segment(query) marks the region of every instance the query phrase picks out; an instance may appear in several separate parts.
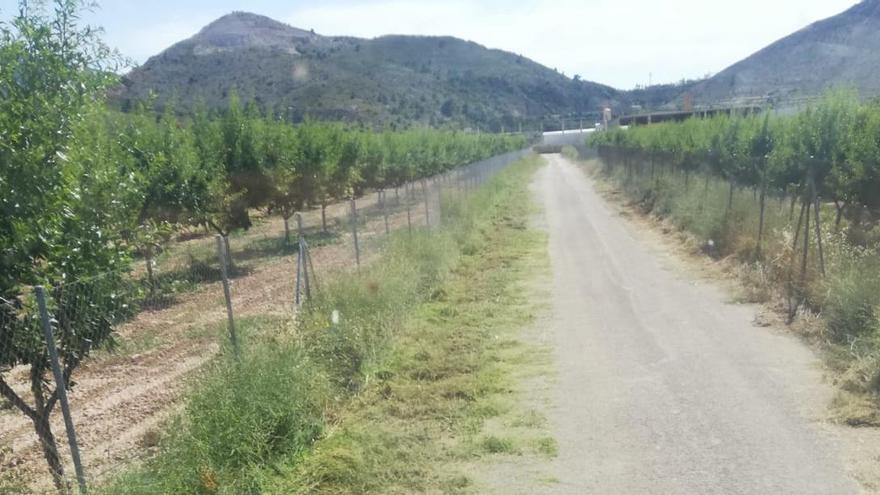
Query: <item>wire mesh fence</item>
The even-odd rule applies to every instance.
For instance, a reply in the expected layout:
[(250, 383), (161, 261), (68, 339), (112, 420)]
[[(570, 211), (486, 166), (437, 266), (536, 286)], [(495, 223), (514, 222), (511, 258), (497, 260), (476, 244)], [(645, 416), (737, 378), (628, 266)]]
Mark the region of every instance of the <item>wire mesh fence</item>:
[(0, 493), (79, 493), (134, 460), (142, 459), (157, 447), (159, 426), (177, 409), (186, 381), (220, 353), (235, 353), (238, 345), (237, 324), (248, 319), (269, 317), (294, 320), (299, 306), (320, 288), (321, 279), (335, 272), (353, 270), (377, 260), (390, 233), (437, 227), (443, 223), (444, 202), (458, 201), (504, 167), (529, 153), (524, 150), (493, 157), (440, 175), (306, 211), (286, 219), (255, 211), (253, 228), (224, 238), (207, 230), (193, 229), (178, 233), (174, 241), (144, 249), (129, 267), (71, 281), (64, 280), (42, 287), (25, 287), (16, 299), (0, 301)]

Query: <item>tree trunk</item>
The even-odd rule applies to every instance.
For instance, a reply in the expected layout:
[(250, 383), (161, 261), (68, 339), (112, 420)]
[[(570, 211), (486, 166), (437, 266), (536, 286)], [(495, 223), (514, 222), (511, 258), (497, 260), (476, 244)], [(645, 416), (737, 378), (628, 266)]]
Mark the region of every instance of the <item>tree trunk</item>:
[(235, 266), (232, 255), (231, 251), (229, 237), (228, 233), (222, 236), (225, 247), (227, 264), (231, 274), (235, 270)]
[(840, 231), (840, 226), (842, 219), (843, 214), (844, 204), (839, 201), (840, 200), (835, 200), (834, 202), (836, 210), (836, 214), (834, 226), (834, 229), (836, 233)]
[(52, 431), (48, 417), (39, 420), (35, 420), (34, 424), (39, 440), (40, 446), (53, 478), (53, 483), (55, 487), (59, 492), (66, 493), (66, 483), (64, 477), (64, 468), (59, 455), (56, 439)]
[(321, 206), (322, 231), (325, 235), (328, 231), (327, 229), (326, 214), (326, 203), (322, 201)]
[(153, 268), (152, 250), (148, 246), (145, 251), (145, 263), (147, 272), (149, 288), (149, 292), (151, 297), (155, 295), (155, 282)]
[(700, 199), (699, 209), (701, 210), (705, 207), (705, 203), (708, 196), (710, 181), (710, 176), (707, 172), (704, 183), (704, 188), (703, 193)]
[(47, 409), (42, 386), (43, 374), (39, 365), (33, 364), (31, 368), (31, 389), (34, 400), (34, 408), (35, 416), (32, 420), (38, 437), (43, 454), (53, 477), (53, 482), (57, 490), (63, 493), (66, 489), (64, 477), (64, 468), (59, 455), (57, 443), (49, 421), (51, 410)]
[(382, 200), (381, 205), (385, 228), (386, 236), (391, 234), (390, 233), (389, 219), (388, 215), (387, 204), (386, 191), (382, 190)]
[(729, 192), (727, 206), (725, 212), (725, 221), (728, 218), (733, 206), (734, 195), (735, 189), (735, 183), (731, 180), (729, 184)]
[(787, 286), (789, 309), (788, 321), (789, 325), (793, 320), (797, 310), (797, 304), (795, 304), (794, 290), (793, 285), (793, 273), (796, 260), (797, 248), (800, 233), (803, 222), (806, 204), (802, 202), (794, 237), (792, 244), (792, 252), (790, 260), (786, 287)]
[(825, 276), (825, 266), (823, 246), (821, 231), (820, 214), (820, 203), (814, 179), (812, 182), (812, 188), (814, 208), (815, 224), (815, 230), (819, 260), (820, 272), (823, 277)]
[(806, 278), (806, 272), (807, 268), (809, 244), (810, 218), (811, 203), (805, 197), (804, 199), (806, 203), (805, 220), (805, 224), (803, 240), (803, 250), (801, 264), (800, 282), (799, 283), (801, 289), (804, 289)]
[(284, 224), (284, 242), (285, 246), (289, 246), (290, 242), (289, 217), (285, 217), (283, 218)]
[(762, 179), (760, 190), (759, 203), (759, 227), (756, 245), (756, 258), (760, 259), (762, 255), (762, 243), (764, 231), (765, 217), (766, 193), (766, 181)]

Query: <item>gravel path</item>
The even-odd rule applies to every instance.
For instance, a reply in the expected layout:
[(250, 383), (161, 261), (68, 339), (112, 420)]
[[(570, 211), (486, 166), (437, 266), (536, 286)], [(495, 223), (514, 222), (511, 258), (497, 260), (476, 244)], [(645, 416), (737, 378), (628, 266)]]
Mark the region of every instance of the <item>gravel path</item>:
[(559, 442), (559, 455), (551, 468), (557, 481), (534, 492), (585, 494), (848, 494), (862, 491), (845, 468), (848, 449), (837, 427), (821, 421), (833, 390), (823, 383), (821, 365), (814, 353), (792, 336), (754, 325), (755, 306), (732, 304), (720, 287), (708, 281), (696, 281), (674, 254), (651, 241), (651, 236), (625, 220), (601, 199), (584, 173), (574, 164), (558, 155), (547, 155), (548, 164), (536, 175), (533, 187), (544, 206), (553, 272), (553, 300), (550, 327), (558, 361), (558, 377), (551, 419)]

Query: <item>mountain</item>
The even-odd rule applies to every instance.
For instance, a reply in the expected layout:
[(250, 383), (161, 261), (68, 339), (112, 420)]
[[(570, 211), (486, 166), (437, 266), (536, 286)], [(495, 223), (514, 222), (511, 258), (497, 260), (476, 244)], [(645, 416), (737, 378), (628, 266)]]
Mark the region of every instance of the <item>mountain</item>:
[(558, 114), (595, 114), (605, 105), (618, 105), (623, 94), (610, 87), (566, 76), (521, 56), (451, 37), (385, 36), (373, 39), (322, 36), (255, 14), (235, 12), (214, 21), (193, 37), (172, 46), (127, 74), (112, 99), (125, 109), (155, 93), (156, 105), (161, 108), (171, 97), (180, 111), (189, 111), (199, 100), (214, 108), (226, 106), (230, 92), (235, 90), (243, 100), (252, 101), (295, 121), (308, 117), (403, 126), (413, 123), (471, 125), (494, 129), (534, 128), (543, 118)]
[(754, 98), (784, 103), (804, 97), (816, 96), (831, 86), (852, 86), (864, 97), (880, 96), (880, 0), (865, 0), (839, 15), (817, 22), (774, 43), (692, 88), (690, 94), (696, 104), (727, 102), (741, 102)]

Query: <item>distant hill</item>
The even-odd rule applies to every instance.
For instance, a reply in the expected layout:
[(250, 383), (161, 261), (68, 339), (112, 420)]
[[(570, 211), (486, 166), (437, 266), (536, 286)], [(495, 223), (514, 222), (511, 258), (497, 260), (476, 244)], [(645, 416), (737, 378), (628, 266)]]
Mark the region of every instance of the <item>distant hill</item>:
[(295, 121), (308, 116), (322, 119), (345, 120), (388, 125), (408, 125), (415, 122), (436, 125), (476, 125), (495, 130), (517, 128), (521, 123), (531, 129), (550, 115), (596, 112), (604, 105), (619, 105), (625, 100), (624, 94), (608, 86), (570, 78), (519, 55), (450, 37), (386, 36), (373, 39), (322, 36), (254, 14), (238, 12), (217, 19), (192, 38), (173, 45), (127, 75), (113, 99), (124, 109), (155, 92), (160, 107), (172, 96), (182, 111), (188, 110), (201, 98), (208, 107), (224, 107), (233, 88), (245, 100), (251, 100)]
[(774, 43), (692, 88), (690, 92), (696, 104), (743, 101), (754, 97), (782, 103), (804, 97), (814, 96), (833, 86), (853, 86), (865, 97), (880, 96), (880, 0), (866, 0), (839, 15), (817, 22)]

